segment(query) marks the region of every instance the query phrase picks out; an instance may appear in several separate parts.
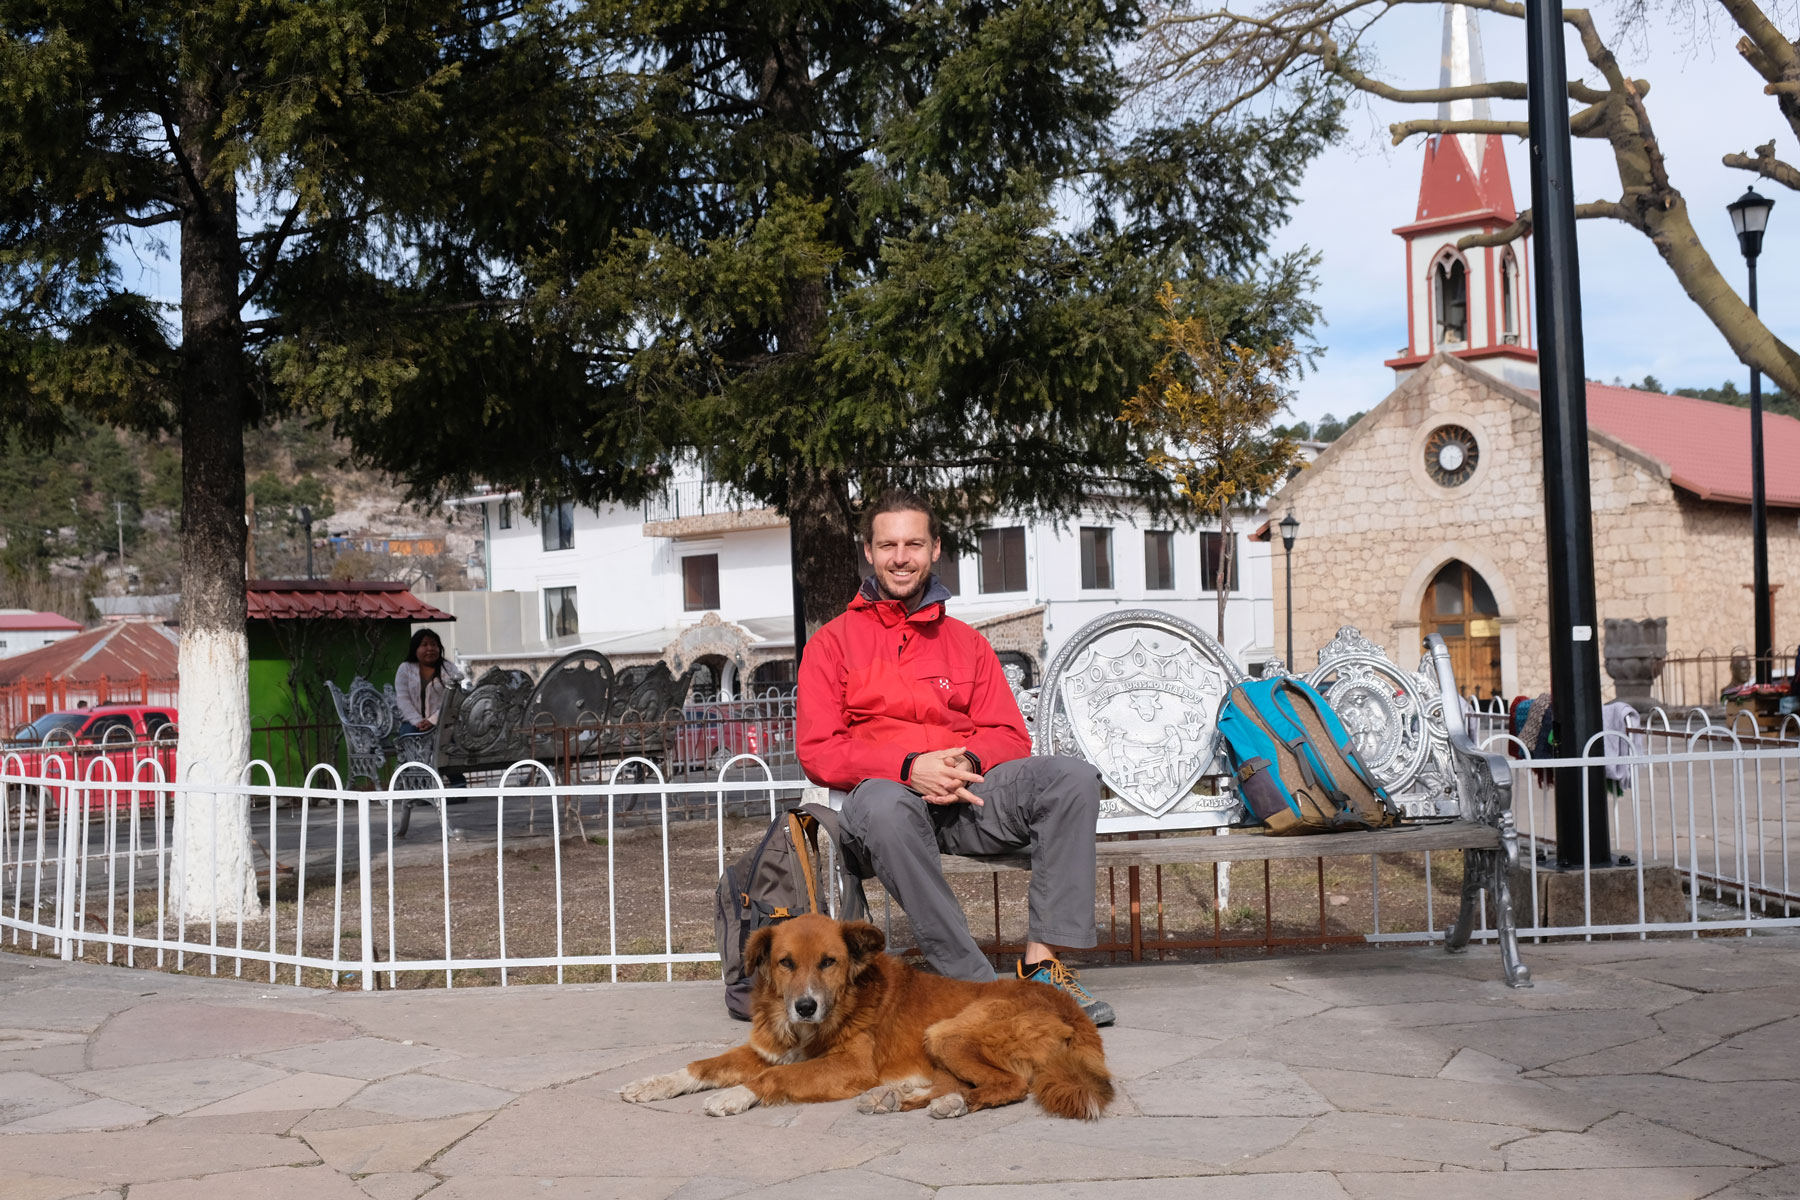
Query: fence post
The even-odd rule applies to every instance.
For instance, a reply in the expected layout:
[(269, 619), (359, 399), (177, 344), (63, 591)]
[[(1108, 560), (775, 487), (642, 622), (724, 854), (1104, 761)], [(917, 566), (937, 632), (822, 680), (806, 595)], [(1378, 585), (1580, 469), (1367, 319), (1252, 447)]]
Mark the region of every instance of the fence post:
[(60, 789), (62, 793), (59, 839), (60, 854), (57, 923), (60, 937), (59, 956), (63, 961), (73, 961), (76, 936), (79, 932), (79, 907), (76, 902), (76, 895), (79, 823), (74, 810), (77, 798), (85, 804), (85, 797), (77, 797), (72, 782)]
[(370, 824), (370, 792), (360, 792), (358, 796), (359, 900), (359, 919), (361, 951), (362, 990), (371, 991), (375, 988), (373, 948), (371, 835)]

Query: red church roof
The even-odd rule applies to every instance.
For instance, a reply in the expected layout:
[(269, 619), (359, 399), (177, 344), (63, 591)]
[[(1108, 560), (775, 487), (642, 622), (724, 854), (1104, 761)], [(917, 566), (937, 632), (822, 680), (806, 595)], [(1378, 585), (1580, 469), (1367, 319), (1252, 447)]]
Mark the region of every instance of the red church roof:
[(253, 580), (248, 584), (248, 619), (359, 619), (419, 621), (452, 621), (455, 617), (416, 598), (404, 583), (380, 581)]
[(26, 613), (0, 613), (0, 630), (9, 631), (80, 631), (84, 626), (79, 622), (51, 612), (30, 612)]
[[(1488, 222), (1511, 224), (1517, 217), (1503, 141), (1499, 135), (1438, 135), (1427, 140), (1415, 224), (1395, 230), (1403, 234), (1421, 225)], [(1467, 148), (1475, 147), (1473, 162)]]
[(144, 675), (154, 679), (172, 679), (178, 675), (178, 648), (176, 631), (166, 626), (139, 622), (109, 624), (29, 652), (0, 660), (0, 685), (48, 677), (69, 682), (96, 682), (103, 677), (118, 682)]
[[(1734, 503), (1751, 502), (1750, 411), (1746, 408), (1708, 401), (1591, 383), (1586, 387), (1589, 426), (1641, 451), (1668, 466), (1673, 484), (1703, 499)], [(1764, 431), (1767, 504), (1782, 507), (1800, 507), (1800, 420), (1764, 412)]]

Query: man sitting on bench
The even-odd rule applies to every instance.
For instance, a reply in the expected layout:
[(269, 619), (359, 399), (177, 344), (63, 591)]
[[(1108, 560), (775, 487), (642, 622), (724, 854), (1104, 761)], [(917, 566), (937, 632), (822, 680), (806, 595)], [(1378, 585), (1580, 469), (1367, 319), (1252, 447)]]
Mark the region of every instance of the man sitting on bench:
[(1028, 942), (1016, 974), (1068, 991), (1099, 1026), (1113, 1022), (1111, 1007), (1088, 994), (1051, 948), (1095, 946), (1095, 837), (1101, 790), (1096, 768), (1075, 758), (1030, 756), (1030, 739), (994, 650), (978, 632), (943, 611), (951, 593), (931, 573), (940, 552), (939, 525), (926, 500), (910, 493), (890, 492), (865, 512), (862, 522), (863, 551), (874, 572), (845, 610), (807, 643), (799, 673), (797, 746), (800, 763), (813, 782), (849, 792), (841, 811), (847, 848), (864, 858), (909, 917), (926, 960), (945, 976), (982, 981), (996, 978), (940, 868), (939, 853), (987, 855), (1029, 850), (1031, 857)]

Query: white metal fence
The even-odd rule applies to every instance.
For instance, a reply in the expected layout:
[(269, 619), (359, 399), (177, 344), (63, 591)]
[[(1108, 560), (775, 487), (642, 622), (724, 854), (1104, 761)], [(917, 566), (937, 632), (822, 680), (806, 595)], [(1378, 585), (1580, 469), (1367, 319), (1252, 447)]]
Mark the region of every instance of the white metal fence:
[[(80, 779), (52, 759), (27, 776), (20, 756), (0, 756), (0, 944), (132, 966), (250, 975), (318, 985), (415, 986), (674, 977), (713, 970), (713, 891), (724, 865), (806, 786), (747, 756), (721, 764), (719, 782), (667, 782), (643, 759), (620, 764), (606, 782), (564, 783), (539, 763), (521, 762), (490, 787), (349, 791), (329, 765), (316, 768), (301, 787), (278, 787), (260, 762), (233, 784), (166, 780), (160, 763), (145, 758), (128, 774), (112, 758), (93, 759)], [(1631, 745), (1590, 746), (1593, 757), (1553, 765), (1603, 767), (1619, 778), (1620, 792), (1582, 798), (1608, 809), (1615, 851), (1629, 856), (1635, 901), (1618, 920), (1615, 872), (1611, 916), (1601, 921), (1593, 872), (1581, 871), (1583, 904), (1578, 914), (1542, 914), (1536, 883), (1553, 859), (1554, 790), (1533, 774), (1553, 764), (1516, 759), (1514, 801), (1521, 851), (1515, 911), (1524, 938), (1736, 934), (1799, 925), (1800, 720), (1775, 737), (1754, 738), (1700, 721), (1692, 729), (1655, 713)], [(1425, 906), (1411, 929), (1383, 922), (1383, 867), (1372, 858), (1373, 923), (1352, 933), (1372, 943), (1438, 940), (1449, 915), (1432, 896), (1432, 856), (1422, 857)], [(261, 904), (234, 908), (216, 856), (233, 852), (234, 841), (192, 836), (184, 822), (249, 820), (249, 856), (235, 880), (254, 872)], [(1680, 913), (1655, 912), (1658, 883), (1666, 900), (1671, 877), (1679, 884)], [(204, 869), (178, 860), (177, 845), (211, 846)], [(421, 804), (409, 838), (396, 837), (400, 804)], [(1461, 868), (1437, 856), (1440, 883)], [(1488, 748), (1503, 751), (1510, 735), (1495, 734)], [(184, 904), (176, 873), (192, 881)], [(621, 782), (641, 767), (647, 782)]]

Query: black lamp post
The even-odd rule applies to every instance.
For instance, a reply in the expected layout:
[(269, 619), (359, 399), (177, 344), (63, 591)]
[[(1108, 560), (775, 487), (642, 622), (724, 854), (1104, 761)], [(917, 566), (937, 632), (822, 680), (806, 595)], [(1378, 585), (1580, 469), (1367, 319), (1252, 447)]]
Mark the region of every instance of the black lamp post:
[(1298, 671), (1294, 659), (1292, 597), (1291, 554), (1300, 524), (1290, 510), (1279, 524), (1284, 551), (1284, 570), (1286, 590), (1286, 663), (1289, 671)]
[[(1772, 676), (1773, 635), (1769, 584), (1761, 371), (1752, 365), (1750, 376), (1753, 578), (1755, 680), (1767, 684)], [(1727, 206), (1748, 270), (1748, 304), (1754, 315), (1758, 308), (1756, 265), (1773, 200), (1748, 189), (1742, 197)]]
[(298, 509), (298, 516), (303, 526), (306, 545), (306, 575), (309, 580), (314, 578), (313, 548), (311, 530), (313, 515), (309, 506), (301, 505)]

